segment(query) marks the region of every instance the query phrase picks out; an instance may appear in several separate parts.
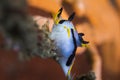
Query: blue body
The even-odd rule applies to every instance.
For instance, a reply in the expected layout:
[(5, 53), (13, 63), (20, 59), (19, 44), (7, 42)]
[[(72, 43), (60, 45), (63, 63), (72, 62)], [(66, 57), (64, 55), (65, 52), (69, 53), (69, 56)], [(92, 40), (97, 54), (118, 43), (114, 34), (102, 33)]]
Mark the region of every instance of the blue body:
[[(57, 48), (57, 52), (61, 57), (59, 60), (59, 62), (63, 69), (65, 74), (67, 75), (68, 69), (69, 71), (70, 66), (66, 66), (66, 63), (71, 54), (73, 54), (73, 51), (75, 47), (74, 46), (73, 37), (72, 36), (71, 29), (75, 30), (74, 31), (74, 34), (77, 45), (78, 47), (80, 44), (80, 42), (78, 34), (73, 25), (71, 21), (66, 21), (61, 24), (53, 25), (52, 31), (50, 37), (53, 41), (54, 40), (56, 48)], [(66, 26), (69, 30), (70, 28), (70, 36), (68, 37), (67, 29), (63, 28)]]
[(70, 37), (68, 37), (68, 35), (67, 30), (63, 27), (65, 26), (70, 29), (74, 29), (74, 35), (76, 39), (77, 45), (78, 47), (80, 44), (80, 42), (77, 31), (75, 30), (73, 25), (70, 21), (66, 21), (62, 24), (54, 25), (52, 31), (51, 36), (50, 36), (53, 41), (54, 39), (56, 47), (58, 52), (60, 55), (61, 56), (68, 58), (72, 53), (72, 52), (74, 49), (74, 45), (73, 38), (71, 32), (70, 33)]

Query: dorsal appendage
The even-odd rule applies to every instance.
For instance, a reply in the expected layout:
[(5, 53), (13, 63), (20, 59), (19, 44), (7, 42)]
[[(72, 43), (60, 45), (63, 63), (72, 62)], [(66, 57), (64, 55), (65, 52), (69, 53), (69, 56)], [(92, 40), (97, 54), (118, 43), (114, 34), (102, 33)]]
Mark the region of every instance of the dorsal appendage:
[(79, 46), (84, 47), (88, 47), (88, 45), (89, 41), (86, 41), (83, 39), (84, 33), (78, 33), (79, 39), (81, 43), (81, 45)]
[(60, 8), (58, 12), (57, 13), (52, 15), (53, 17), (54, 23), (57, 24), (58, 24), (61, 19), (61, 15), (63, 10), (63, 8)]

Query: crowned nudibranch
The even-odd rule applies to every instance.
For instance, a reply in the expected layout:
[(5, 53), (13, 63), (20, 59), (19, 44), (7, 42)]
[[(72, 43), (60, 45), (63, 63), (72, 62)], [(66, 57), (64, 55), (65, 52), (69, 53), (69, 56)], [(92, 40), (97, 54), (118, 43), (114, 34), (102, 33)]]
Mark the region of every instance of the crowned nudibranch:
[(72, 21), (75, 15), (75, 13), (72, 13), (67, 20), (62, 19), (61, 15), (63, 8), (61, 8), (58, 12), (53, 18), (54, 18), (54, 23), (51, 34), (50, 33), (50, 37), (53, 41), (54, 39), (54, 44), (56, 47), (57, 52), (60, 57), (59, 60), (58, 60), (66, 76), (69, 78), (71, 77), (70, 72), (72, 68), (72, 66), (74, 62), (75, 53), (77, 48), (77, 47), (81, 46), (82, 48), (83, 44), (86, 45), (90, 42), (86, 41), (84, 41), (82, 37), (83, 36), (85, 35), (82, 33), (78, 33), (73, 24)]

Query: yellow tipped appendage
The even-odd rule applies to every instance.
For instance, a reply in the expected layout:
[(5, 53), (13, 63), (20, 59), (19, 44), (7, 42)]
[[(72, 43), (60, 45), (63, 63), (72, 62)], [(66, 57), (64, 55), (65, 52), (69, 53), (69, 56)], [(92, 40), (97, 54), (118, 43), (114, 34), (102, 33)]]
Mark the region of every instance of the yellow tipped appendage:
[(57, 13), (58, 14), (53, 14), (53, 19), (55, 24), (58, 24), (60, 20), (57, 16), (59, 14)]
[(82, 43), (81, 46), (84, 47), (88, 48), (89, 47), (88, 44), (86, 44)]
[(58, 24), (61, 19), (61, 16), (60, 16), (62, 12), (62, 7), (57, 13), (53, 13), (52, 17), (53, 16), (54, 23), (57, 24)]

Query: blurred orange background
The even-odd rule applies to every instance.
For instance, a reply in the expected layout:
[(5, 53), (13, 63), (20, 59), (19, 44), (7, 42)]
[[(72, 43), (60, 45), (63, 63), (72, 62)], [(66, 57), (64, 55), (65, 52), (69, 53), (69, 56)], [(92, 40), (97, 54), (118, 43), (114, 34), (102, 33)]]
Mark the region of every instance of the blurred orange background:
[[(74, 11), (76, 14), (75, 18), (74, 18), (73, 22), (78, 32), (82, 32), (86, 34), (85, 35), (84, 38), (90, 42), (88, 49), (84, 48), (78, 48), (77, 52), (75, 53), (77, 54), (74, 66), (73, 65), (72, 73), (76, 75), (84, 74), (90, 71), (94, 71), (96, 74), (97, 79), (95, 80), (120, 80), (120, 36), (119, 38), (120, 32), (120, 0), (28, 0), (28, 8), (29, 14), (33, 16), (36, 21), (37, 19), (37, 24), (40, 25), (44, 24), (48, 19), (50, 23), (49, 26), (51, 28), (53, 23), (51, 15), (52, 13), (56, 13), (63, 6), (64, 10), (62, 14), (63, 18), (67, 19), (70, 14)], [(50, 59), (33, 58), (33, 59), (23, 62), (22, 62), (17, 59), (17, 55), (16, 53), (12, 51), (8, 51), (1, 49), (0, 50), (0, 80), (66, 80), (66, 79), (61, 68), (60, 67), (54, 60)], [(0, 38), (0, 44), (2, 44), (3, 40), (4, 39)]]

